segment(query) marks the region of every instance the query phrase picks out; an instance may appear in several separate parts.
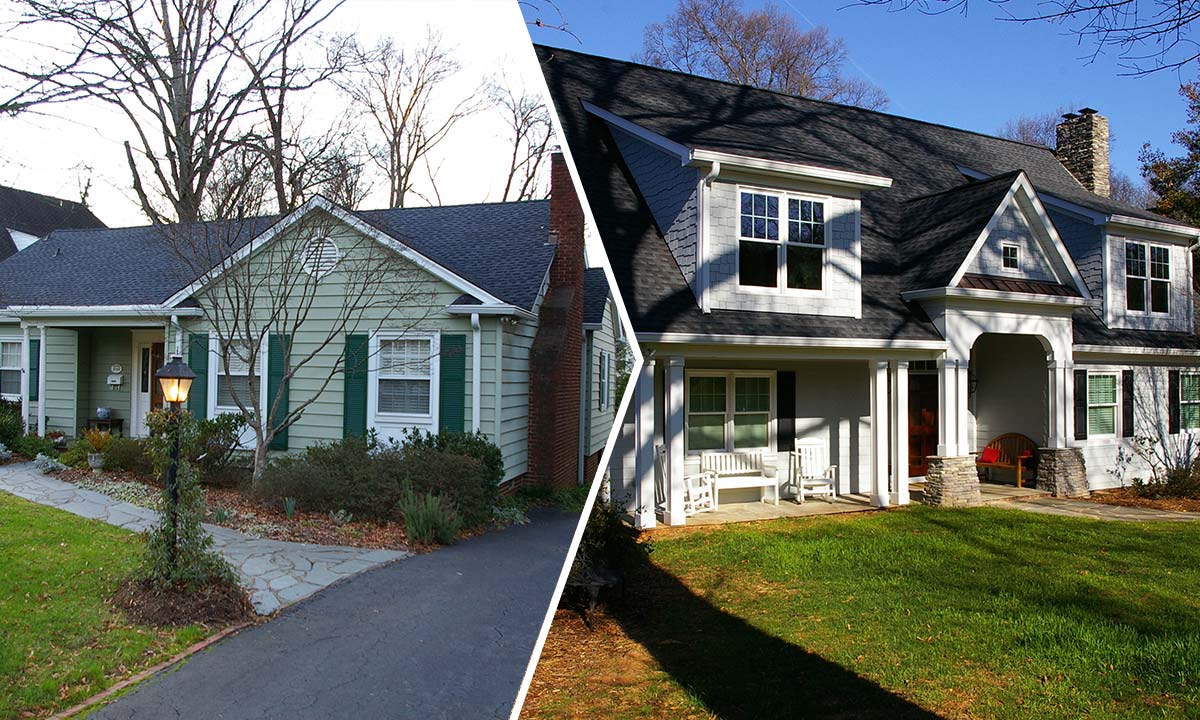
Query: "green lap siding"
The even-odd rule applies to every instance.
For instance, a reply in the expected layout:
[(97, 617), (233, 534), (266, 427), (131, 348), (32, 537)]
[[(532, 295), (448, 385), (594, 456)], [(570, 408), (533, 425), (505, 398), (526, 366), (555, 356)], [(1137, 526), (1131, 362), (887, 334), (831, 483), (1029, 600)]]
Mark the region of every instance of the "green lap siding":
[(45, 406), (46, 432), (57, 430), (71, 436), (77, 435), (80, 427), (78, 420), (78, 390), (79, 386), (78, 331), (59, 328), (47, 328), (45, 336), (45, 381), (42, 393)]
[[(109, 407), (114, 417), (123, 419), (127, 434), (131, 427), (130, 409), (133, 377), (132, 354), (132, 335), (130, 330), (125, 328), (96, 328), (78, 330), (79, 361), (77, 417), (80, 427), (87, 418), (94, 417), (97, 407)], [(122, 384), (116, 387), (109, 386), (107, 380), (114, 365), (121, 365)]]

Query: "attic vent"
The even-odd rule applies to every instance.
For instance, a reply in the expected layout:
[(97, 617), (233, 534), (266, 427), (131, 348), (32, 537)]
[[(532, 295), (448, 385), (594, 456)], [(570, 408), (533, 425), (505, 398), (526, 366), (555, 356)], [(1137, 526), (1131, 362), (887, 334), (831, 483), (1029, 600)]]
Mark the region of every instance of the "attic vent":
[(301, 260), (304, 271), (315, 277), (320, 277), (332, 271), (340, 260), (340, 251), (336, 244), (328, 237), (322, 236), (309, 240), (301, 250)]

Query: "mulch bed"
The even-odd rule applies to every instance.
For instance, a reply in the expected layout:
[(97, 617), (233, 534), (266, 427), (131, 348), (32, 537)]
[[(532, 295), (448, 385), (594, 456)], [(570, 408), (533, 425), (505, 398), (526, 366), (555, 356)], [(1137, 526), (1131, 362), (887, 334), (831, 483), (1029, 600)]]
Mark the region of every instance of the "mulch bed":
[(218, 626), (254, 619), (255, 614), (246, 592), (235, 583), (217, 580), (189, 591), (182, 587), (163, 589), (146, 580), (132, 579), (121, 584), (111, 601), (134, 621), (141, 624), (178, 627), (195, 624)]
[(1098, 503), (1158, 510), (1189, 512), (1200, 513), (1200, 498), (1182, 498), (1166, 497), (1152, 498), (1139, 495), (1135, 489), (1130, 487), (1116, 489), (1097, 491), (1080, 499)]

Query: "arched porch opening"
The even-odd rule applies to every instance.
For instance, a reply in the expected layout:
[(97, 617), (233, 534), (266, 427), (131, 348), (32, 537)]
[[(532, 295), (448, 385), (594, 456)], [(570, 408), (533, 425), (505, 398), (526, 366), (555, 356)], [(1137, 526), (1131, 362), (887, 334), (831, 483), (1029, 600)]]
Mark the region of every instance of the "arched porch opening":
[[(982, 333), (971, 347), (968, 376), (967, 421), (968, 453), (981, 453), (989, 442), (1003, 435), (1015, 433), (1029, 438), (1036, 447), (1042, 448), (1050, 444), (1049, 359), (1054, 356), (1046, 338), (1033, 334)], [(1016, 485), (1016, 470), (1007, 468), (987, 468), (981, 475), (981, 480), (1009, 485)], [(1031, 485), (1035, 476), (1027, 470), (1024, 484)]]

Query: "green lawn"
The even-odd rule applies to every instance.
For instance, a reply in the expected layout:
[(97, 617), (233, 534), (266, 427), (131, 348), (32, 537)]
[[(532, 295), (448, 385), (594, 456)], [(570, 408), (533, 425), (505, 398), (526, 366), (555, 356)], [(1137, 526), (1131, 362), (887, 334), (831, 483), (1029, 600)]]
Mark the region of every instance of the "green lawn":
[[(916, 507), (883, 513), (738, 525), (655, 536), (652, 563), (631, 578), (626, 596), (615, 603), (609, 618), (622, 637), (606, 640), (594, 654), (627, 641), (648, 656), (635, 681), (627, 676), (638, 652), (621, 650), (574, 667), (546, 668), (564, 688), (532, 708), (531, 716), (682, 717), (889, 717), (1074, 718), (1196, 717), (1200, 707), (1200, 524), (1132, 524), (1058, 518), (1005, 509), (938, 510)], [(623, 672), (629, 692), (602, 692), (589, 678)], [(552, 630), (550, 658), (557, 648)]]
[(135, 565), (143, 545), (135, 534), (39, 505), (0, 492), (0, 719), (40, 716), (68, 707), (134, 673), (159, 662), (208, 634), (211, 630), (198, 626), (166, 631), (133, 625), (105, 603), (117, 584)]

